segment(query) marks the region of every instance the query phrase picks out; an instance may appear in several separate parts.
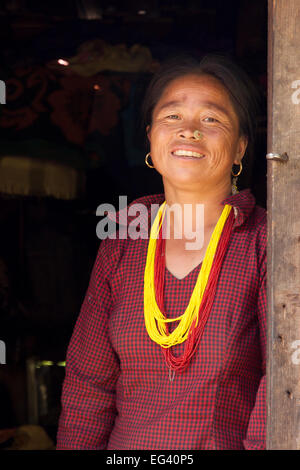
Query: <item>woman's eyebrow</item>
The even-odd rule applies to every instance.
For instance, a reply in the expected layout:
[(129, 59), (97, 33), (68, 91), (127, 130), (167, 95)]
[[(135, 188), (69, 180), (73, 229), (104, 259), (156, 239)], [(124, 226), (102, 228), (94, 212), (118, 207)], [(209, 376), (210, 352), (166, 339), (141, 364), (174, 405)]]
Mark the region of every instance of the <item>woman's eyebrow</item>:
[[(211, 109), (214, 109), (222, 113), (227, 116), (230, 116), (230, 114), (226, 108), (214, 102), (205, 102), (201, 103), (201, 106)], [(167, 108), (184, 105), (183, 104), (183, 102), (178, 100), (173, 100), (168, 102), (167, 102), (160, 106), (157, 110), (157, 112), (159, 112)]]
[(216, 102), (206, 102), (202, 103), (204, 107), (206, 107), (210, 109), (214, 109), (222, 113), (227, 116), (230, 116), (230, 114), (226, 108), (220, 105), (215, 103)]
[(182, 102), (177, 100), (175, 100), (167, 102), (159, 107), (158, 108), (158, 112), (166, 108), (167, 108), (180, 105), (182, 104)]

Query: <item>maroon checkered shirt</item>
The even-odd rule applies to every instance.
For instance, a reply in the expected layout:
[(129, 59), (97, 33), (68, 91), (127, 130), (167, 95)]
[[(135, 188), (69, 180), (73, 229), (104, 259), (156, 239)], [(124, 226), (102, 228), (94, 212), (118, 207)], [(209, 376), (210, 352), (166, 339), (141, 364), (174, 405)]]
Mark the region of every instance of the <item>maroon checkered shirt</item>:
[[(106, 239), (101, 242), (87, 292), (67, 351), (65, 380), (63, 385), (62, 404), (56, 449), (265, 449), (266, 395), (265, 387), (266, 341), (266, 211), (255, 204), (255, 197), (247, 189), (225, 199), (222, 204), (228, 203), (235, 207), (235, 223), (229, 246), (221, 270), (213, 306), (198, 349), (187, 370), (170, 381), (161, 347), (151, 340), (145, 328), (143, 305), (144, 273), (148, 239)], [(165, 305), (168, 316), (177, 316), (183, 313), (190, 299), (201, 264), (180, 281), (165, 268)], [(133, 203), (160, 204), (164, 201), (164, 194), (141, 197)], [(175, 346), (175, 354), (182, 352), (183, 344)]]

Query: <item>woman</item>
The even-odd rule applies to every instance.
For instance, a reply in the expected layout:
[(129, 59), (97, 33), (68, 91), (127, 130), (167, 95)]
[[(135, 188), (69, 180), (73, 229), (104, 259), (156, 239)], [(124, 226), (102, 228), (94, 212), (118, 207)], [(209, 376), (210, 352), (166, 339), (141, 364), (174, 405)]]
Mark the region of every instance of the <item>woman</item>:
[[(255, 204), (255, 200), (249, 189), (238, 192), (235, 179), (231, 184), (231, 174), (238, 175), (242, 169), (242, 159), (253, 142), (254, 114), (249, 82), (238, 68), (226, 60), (215, 57), (206, 57), (199, 63), (191, 59), (180, 63), (171, 61), (157, 72), (150, 85), (145, 100), (146, 130), (151, 147), (145, 162), (161, 174), (165, 193), (141, 198), (128, 205), (141, 204), (147, 207), (147, 215), (139, 225), (144, 236), (108, 238), (101, 242), (87, 293), (68, 349), (57, 443), (57, 449), (265, 449), (266, 255), (266, 211)], [(197, 238), (201, 231), (203, 236), (197, 246), (187, 244)], [(155, 203), (158, 208), (150, 220), (151, 209)], [(117, 220), (122, 223), (121, 210)], [(235, 164), (240, 170), (233, 172)]]

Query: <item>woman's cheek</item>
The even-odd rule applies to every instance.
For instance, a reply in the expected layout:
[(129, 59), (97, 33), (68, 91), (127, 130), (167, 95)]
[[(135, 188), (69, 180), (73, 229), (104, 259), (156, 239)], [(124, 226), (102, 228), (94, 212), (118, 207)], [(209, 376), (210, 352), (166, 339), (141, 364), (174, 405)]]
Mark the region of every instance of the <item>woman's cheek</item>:
[(234, 146), (234, 143), (232, 138), (232, 134), (225, 130), (221, 129), (221, 130), (216, 131), (213, 133), (211, 133), (211, 142), (213, 142), (215, 146), (220, 147), (218, 148), (224, 152), (231, 152)]

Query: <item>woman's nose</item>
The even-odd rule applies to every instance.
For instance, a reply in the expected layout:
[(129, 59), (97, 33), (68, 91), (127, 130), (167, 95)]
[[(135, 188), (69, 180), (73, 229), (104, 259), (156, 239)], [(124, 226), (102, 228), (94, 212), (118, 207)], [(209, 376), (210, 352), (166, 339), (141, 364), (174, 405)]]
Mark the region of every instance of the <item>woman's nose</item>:
[(195, 131), (199, 131), (199, 129), (195, 126), (186, 126), (178, 131), (178, 136), (182, 138), (194, 140), (197, 140), (197, 134), (195, 134)]

